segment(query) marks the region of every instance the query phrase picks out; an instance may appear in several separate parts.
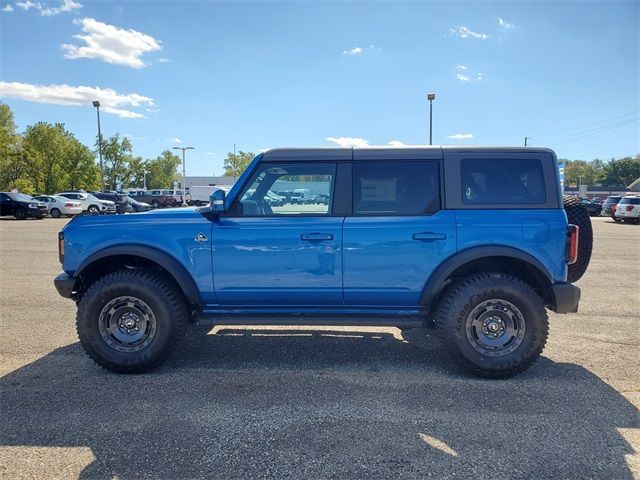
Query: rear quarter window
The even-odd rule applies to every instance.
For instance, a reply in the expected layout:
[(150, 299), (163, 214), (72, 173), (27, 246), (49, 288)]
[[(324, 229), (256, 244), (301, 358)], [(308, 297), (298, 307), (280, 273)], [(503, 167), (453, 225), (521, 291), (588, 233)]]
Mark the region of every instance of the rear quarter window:
[(546, 203), (545, 179), (541, 162), (536, 159), (462, 159), (461, 164), (461, 176), (462, 200), (464, 204), (475, 205), (494, 205), (498, 204), (513, 205), (541, 205)]

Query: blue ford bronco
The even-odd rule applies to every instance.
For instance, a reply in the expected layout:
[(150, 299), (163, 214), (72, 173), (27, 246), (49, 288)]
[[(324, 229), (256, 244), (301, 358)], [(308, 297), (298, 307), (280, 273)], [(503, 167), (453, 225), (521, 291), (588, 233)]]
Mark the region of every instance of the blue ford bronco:
[[(59, 234), (59, 256), (64, 272), (54, 280), (58, 293), (77, 302), (77, 330), (82, 347), (97, 364), (114, 372), (137, 373), (159, 365), (178, 346), (190, 321), (223, 324), (369, 325), (406, 327), (434, 326), (444, 350), (454, 362), (474, 374), (494, 378), (511, 376), (528, 368), (543, 351), (548, 335), (547, 309), (558, 313), (577, 312), (581, 290), (572, 284), (585, 273), (591, 253), (592, 232), (589, 216), (577, 199), (562, 196), (554, 151), (541, 148), (471, 148), (437, 147), (272, 149), (256, 157), (227, 195), (223, 189), (212, 192), (209, 207), (160, 210), (114, 217), (81, 216), (69, 222)], [(285, 193), (308, 190), (309, 202), (291, 202)]]

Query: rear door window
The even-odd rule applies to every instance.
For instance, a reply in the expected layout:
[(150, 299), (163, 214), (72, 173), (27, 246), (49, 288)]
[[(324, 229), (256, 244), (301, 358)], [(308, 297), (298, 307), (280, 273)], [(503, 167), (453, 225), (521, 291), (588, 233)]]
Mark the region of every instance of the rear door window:
[(543, 169), (540, 161), (536, 159), (462, 159), (461, 165), (462, 199), (464, 204), (479, 205), (485, 204), (489, 205), (504, 204), (504, 206), (530, 204), (528, 205), (544, 204), (546, 200), (545, 184)]
[(438, 163), (433, 161), (396, 161), (390, 162), (378, 161), (374, 162), (355, 162), (353, 168), (353, 214), (358, 215), (388, 216), (401, 215), (422, 215), (431, 214), (437, 211), (440, 205), (439, 180)]

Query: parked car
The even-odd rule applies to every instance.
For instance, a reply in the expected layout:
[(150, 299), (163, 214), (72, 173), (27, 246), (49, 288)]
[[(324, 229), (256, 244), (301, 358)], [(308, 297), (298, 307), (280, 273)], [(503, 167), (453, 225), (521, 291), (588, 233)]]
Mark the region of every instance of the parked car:
[(612, 196), (608, 196), (605, 200), (602, 205), (602, 210), (601, 214), (611, 216), (613, 217), (615, 209), (615, 207), (622, 197), (623, 196), (614, 195)]
[(101, 200), (90, 194), (85, 192), (62, 192), (55, 195), (69, 199), (78, 201), (81, 204), (83, 212), (89, 213), (93, 215), (102, 214), (107, 214), (111, 207), (115, 214), (115, 203)]
[(615, 213), (615, 217), (623, 222), (634, 223), (638, 224), (640, 217), (640, 196), (626, 196), (621, 198), (616, 207)]
[(127, 199), (128, 197), (124, 195), (116, 193), (98, 192), (92, 192), (92, 195), (101, 200), (113, 202), (115, 206), (117, 214), (132, 213), (135, 211), (133, 207)]
[(58, 218), (63, 215), (68, 216), (76, 215), (82, 213), (82, 203), (60, 196), (41, 195), (33, 198), (36, 200), (45, 203), (49, 215), (54, 218)]
[[(547, 309), (560, 313), (577, 312), (581, 290), (572, 284), (585, 273), (590, 259), (592, 233), (590, 218), (576, 197), (561, 198), (556, 154), (544, 148), (423, 147), (385, 150), (384, 156), (372, 148), (276, 149), (261, 153), (250, 163), (228, 196), (222, 188), (211, 193), (210, 208), (185, 209), (112, 217), (80, 217), (59, 232), (58, 247), (63, 272), (53, 281), (60, 294), (77, 302), (76, 326), (82, 348), (100, 366), (119, 373), (140, 373), (161, 364), (180, 342), (190, 321), (230, 324), (385, 325), (407, 327), (428, 325), (435, 321), (436, 334), (449, 358), (475, 375), (493, 378), (507, 377), (526, 370), (542, 353), (549, 331)], [(272, 209), (264, 195), (284, 176), (288, 179), (323, 178), (331, 199), (311, 212), (305, 208)]]
[(30, 217), (41, 219), (47, 212), (47, 207), (45, 203), (35, 200), (29, 195), (21, 193), (7, 192), (0, 192), (0, 216), (13, 216), (20, 221)]
[(154, 209), (171, 206), (174, 201), (173, 197), (168, 190), (148, 190), (146, 191), (139, 191), (134, 193), (136, 195), (130, 194), (131, 197), (141, 202), (147, 203)]
[(598, 203), (588, 199), (589, 198), (580, 198), (580, 202), (585, 208), (591, 217), (592, 216), (598, 216), (601, 214), (602, 210), (602, 206)]
[(133, 208), (135, 212), (144, 212), (149, 211), (151, 207), (148, 203), (142, 202), (141, 202), (129, 196), (125, 197), (130, 204)]
[[(169, 189), (171, 190), (167, 190), (167, 193), (172, 196), (172, 201), (169, 206), (176, 207), (181, 206), (183, 202), (183, 195), (182, 190), (178, 189)], [(189, 201), (189, 198), (187, 198), (187, 201)]]
[(282, 206), (285, 204), (286, 198), (277, 194), (270, 190), (265, 194), (265, 199), (270, 205), (275, 206)]

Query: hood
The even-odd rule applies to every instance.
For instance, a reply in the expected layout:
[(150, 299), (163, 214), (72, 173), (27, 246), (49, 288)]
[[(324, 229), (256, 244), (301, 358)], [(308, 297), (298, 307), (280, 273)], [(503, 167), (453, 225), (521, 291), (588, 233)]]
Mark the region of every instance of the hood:
[(125, 225), (136, 228), (145, 229), (145, 224), (159, 222), (166, 223), (167, 226), (174, 222), (182, 222), (189, 219), (203, 219), (202, 213), (197, 212), (195, 207), (186, 207), (184, 208), (167, 208), (124, 215), (82, 215), (74, 217), (64, 228), (63, 231), (69, 228), (73, 229), (77, 227), (106, 228), (110, 229)]

